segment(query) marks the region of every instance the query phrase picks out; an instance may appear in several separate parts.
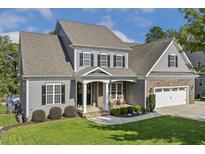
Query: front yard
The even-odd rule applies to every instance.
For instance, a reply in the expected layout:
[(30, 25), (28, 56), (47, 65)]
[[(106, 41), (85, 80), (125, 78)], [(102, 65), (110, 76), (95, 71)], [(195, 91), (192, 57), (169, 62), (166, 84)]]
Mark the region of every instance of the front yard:
[(9, 130), (0, 134), (0, 137), (2, 144), (205, 144), (205, 122), (198, 121), (192, 120), (169, 116), (160, 117), (142, 121), (125, 124), (109, 126), (98, 125), (89, 121), (85, 119), (74, 119), (62, 120), (46, 123), (31, 125)]

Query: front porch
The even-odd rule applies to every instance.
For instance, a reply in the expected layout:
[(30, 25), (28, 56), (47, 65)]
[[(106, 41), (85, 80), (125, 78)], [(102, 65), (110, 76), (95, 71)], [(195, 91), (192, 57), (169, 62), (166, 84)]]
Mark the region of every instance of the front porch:
[(128, 82), (132, 82), (133, 84), (137, 84), (133, 81), (119, 80), (99, 80), (101, 79), (95, 80), (91, 80), (85, 79), (81, 81), (77, 81), (77, 109), (81, 116), (86, 117), (91, 115), (91, 117), (95, 115), (98, 116), (102, 115), (109, 114), (109, 112), (112, 107), (121, 106), (128, 106), (130, 102), (128, 100), (127, 87), (128, 89)]

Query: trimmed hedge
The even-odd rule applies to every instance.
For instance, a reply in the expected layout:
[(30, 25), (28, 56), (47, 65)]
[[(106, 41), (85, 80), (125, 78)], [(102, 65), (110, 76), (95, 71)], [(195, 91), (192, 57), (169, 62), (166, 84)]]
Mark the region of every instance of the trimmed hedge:
[(121, 114), (126, 114), (128, 112), (127, 107), (121, 107), (120, 110), (121, 110)]
[(69, 106), (65, 107), (63, 115), (65, 117), (76, 117), (77, 115), (77, 110), (75, 106)]
[(37, 122), (44, 122), (46, 118), (46, 115), (44, 111), (42, 110), (35, 110), (32, 114), (32, 121)]
[(52, 107), (49, 112), (48, 118), (51, 119), (55, 120), (60, 119), (61, 119), (62, 111), (60, 107)]
[(112, 108), (111, 111), (111, 115), (116, 116), (121, 114), (121, 112), (120, 108)]
[(127, 107), (128, 113), (133, 113), (134, 109), (134, 107), (133, 106), (129, 106)]
[(134, 105), (134, 110), (137, 112), (141, 111), (142, 109), (140, 105)]

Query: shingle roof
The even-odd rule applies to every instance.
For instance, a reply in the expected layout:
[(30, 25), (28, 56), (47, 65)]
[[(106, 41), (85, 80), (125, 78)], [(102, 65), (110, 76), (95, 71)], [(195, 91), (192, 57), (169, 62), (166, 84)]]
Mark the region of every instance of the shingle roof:
[(23, 75), (28, 76), (72, 76), (73, 70), (73, 69), (70, 62), (65, 60), (65, 56), (58, 37), (57, 35), (39, 34), (35, 33), (21, 32), (20, 35), (20, 45), (22, 57), (23, 71)]
[(65, 33), (66, 33), (73, 45), (80, 46), (84, 46), (102, 48), (114, 49), (131, 50), (128, 45), (115, 35), (111, 30), (104, 26), (89, 24), (82, 23), (64, 20), (59, 20), (58, 22), (63, 29)]
[(129, 68), (133, 70), (137, 75), (138, 76), (145, 76), (149, 71), (162, 54), (171, 42), (174, 39), (164, 39), (162, 40), (153, 42), (145, 44), (135, 45), (137, 46), (132, 46), (133, 51), (130, 51), (129, 54)]

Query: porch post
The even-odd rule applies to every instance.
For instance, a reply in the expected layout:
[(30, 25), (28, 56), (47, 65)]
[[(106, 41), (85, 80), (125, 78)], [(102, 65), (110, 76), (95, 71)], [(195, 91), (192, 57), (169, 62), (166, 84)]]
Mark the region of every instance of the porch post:
[(105, 91), (104, 96), (105, 96), (104, 99), (104, 111), (109, 112), (109, 98), (108, 100), (109, 96), (109, 83), (105, 83), (105, 89), (104, 93)]
[(87, 83), (83, 83), (83, 113), (87, 113)]

